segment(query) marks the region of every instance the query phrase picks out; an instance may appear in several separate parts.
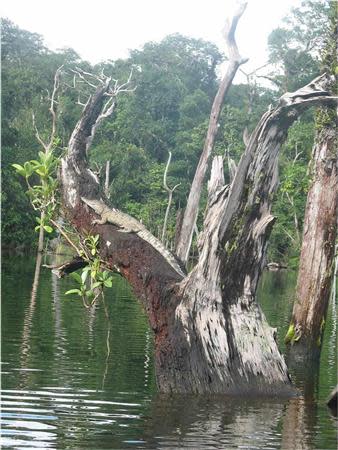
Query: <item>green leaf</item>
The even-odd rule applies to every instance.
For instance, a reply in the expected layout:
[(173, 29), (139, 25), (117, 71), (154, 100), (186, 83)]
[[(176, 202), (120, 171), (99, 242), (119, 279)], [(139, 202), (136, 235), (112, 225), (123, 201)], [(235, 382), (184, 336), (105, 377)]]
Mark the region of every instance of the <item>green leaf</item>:
[(82, 284), (82, 280), (80, 275), (78, 273), (74, 272), (69, 275), (79, 283)]
[(29, 163), (28, 161), (24, 163), (24, 167), (26, 175), (26, 177), (30, 177), (32, 174), (34, 169), (33, 168), (33, 167), (30, 162)]
[(92, 285), (92, 289), (94, 289), (102, 285), (102, 282), (98, 281), (96, 282)]
[(85, 283), (88, 275), (88, 270), (83, 270), (81, 275), (81, 279), (83, 284)]
[(36, 232), (40, 229), (41, 225), (37, 225), (34, 229)]
[(35, 170), (35, 171), (38, 175), (42, 177), (46, 176), (47, 172), (46, 168), (42, 166), (40, 168), (36, 169)]
[(24, 170), (24, 167), (18, 164), (12, 164), (12, 168), (13, 167), (17, 170)]
[(104, 281), (104, 286), (106, 287), (110, 287), (108, 288), (112, 287), (112, 279), (109, 279)]
[(46, 159), (46, 154), (44, 152), (40, 151), (39, 150), (38, 154), (40, 158), (40, 159), (43, 163)]
[(91, 251), (91, 254), (94, 256), (96, 254), (96, 250), (94, 247)]
[(17, 173), (21, 175), (22, 176), (26, 177), (26, 173), (25, 168), (18, 164), (12, 164), (12, 168), (13, 167), (16, 169)]
[(44, 229), (47, 233), (51, 233), (53, 230), (53, 228), (47, 225), (43, 226)]
[(69, 291), (65, 292), (65, 296), (66, 295), (74, 294), (81, 295), (81, 291), (78, 289), (70, 289), (72, 290), (67, 290)]

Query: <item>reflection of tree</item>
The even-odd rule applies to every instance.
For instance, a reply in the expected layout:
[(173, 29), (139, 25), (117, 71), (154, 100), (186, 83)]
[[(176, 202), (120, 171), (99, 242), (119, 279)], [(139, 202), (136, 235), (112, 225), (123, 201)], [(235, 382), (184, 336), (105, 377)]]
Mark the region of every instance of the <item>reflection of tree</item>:
[(147, 329), (145, 335), (146, 342), (145, 347), (144, 354), (145, 358), (144, 363), (144, 387), (148, 387), (149, 381), (149, 374), (151, 358), (150, 357), (151, 335), (150, 333), (151, 333), (149, 329)]
[(36, 306), (36, 301), (37, 291), (39, 284), (40, 273), (42, 258), (42, 254), (39, 252), (37, 255), (33, 282), (29, 306), (27, 311), (25, 314), (24, 324), (22, 336), (22, 340), (20, 352), (21, 367), (24, 368), (27, 366), (27, 362), (31, 347), (30, 342), (32, 323), (33, 318)]
[(158, 394), (152, 402), (147, 421), (144, 427), (145, 433), (142, 437), (151, 448), (201, 448), (205, 449), (216, 448), (233, 449), (238, 448), (266, 448), (267, 441), (271, 443), (271, 448), (279, 447), (280, 436), (277, 431), (283, 412), (284, 405), (283, 401), (256, 400), (222, 397), (192, 396), (168, 396)]
[[(110, 336), (111, 324), (108, 310), (107, 306), (105, 302), (104, 294), (103, 291), (101, 295), (102, 297), (102, 301), (104, 309), (107, 328), (106, 341), (106, 355), (104, 369), (102, 381), (102, 389), (104, 389), (104, 386), (106, 378), (108, 371), (109, 362), (110, 350)], [(91, 307), (95, 309), (95, 304)]]
[(282, 449), (289, 450), (306, 450), (314, 448), (313, 437), (315, 434), (317, 418), (316, 410), (317, 410), (317, 397), (316, 393), (318, 389), (319, 371), (319, 361), (308, 360), (306, 361), (303, 360), (301, 365), (297, 359), (289, 358), (288, 365), (294, 375), (296, 384), (300, 391), (300, 395), (290, 400), (286, 409), (283, 420), (282, 443)]
[(62, 311), (60, 293), (60, 289), (59, 278), (52, 272), (52, 301), (53, 305), (54, 325), (55, 338), (54, 342), (56, 350), (55, 356), (57, 356), (56, 361), (58, 361), (59, 357), (65, 358), (67, 353), (66, 346), (66, 341), (65, 332), (62, 326)]

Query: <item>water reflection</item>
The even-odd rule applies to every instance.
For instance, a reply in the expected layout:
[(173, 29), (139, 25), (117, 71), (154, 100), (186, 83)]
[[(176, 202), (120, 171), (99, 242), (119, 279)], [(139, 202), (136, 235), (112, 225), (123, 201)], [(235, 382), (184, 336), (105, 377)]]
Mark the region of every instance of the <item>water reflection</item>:
[(279, 448), (281, 437), (279, 427), (284, 408), (284, 403), (273, 400), (258, 401), (253, 399), (249, 400), (225, 397), (207, 397), (203, 396), (191, 397), (179, 396), (169, 397), (158, 394), (153, 400), (151, 404), (150, 416), (145, 425), (145, 433), (142, 438), (149, 444), (149, 448), (190, 448), (213, 449), (219, 448), (232, 449), (243, 448), (254, 449)]
[[(325, 405), (326, 396), (336, 383), (335, 353), (331, 350), (333, 323), (331, 306), (323, 342), (323, 350), (320, 368), (296, 366), (292, 369), (293, 378), (300, 389), (300, 396), (289, 401), (242, 399), (223, 397), (165, 396), (155, 393), (152, 335), (140, 306), (133, 297), (127, 284), (119, 278), (114, 279), (114, 289), (94, 308), (86, 310), (78, 299), (63, 295), (72, 285), (69, 279), (60, 280), (43, 268), (39, 269), (26, 259), (16, 259), (3, 266), (3, 333), (2, 348), (3, 362), (2, 383), (3, 387), (2, 406), (2, 446), (9, 448), (37, 448), (122, 449), (127, 448), (164, 449), (238, 449), (336, 449), (335, 424)], [(261, 302), (272, 326), (278, 326), (278, 333), (281, 339), (286, 330), (292, 305), (293, 280), (286, 272), (270, 274), (262, 281)]]
[(289, 367), (293, 374), (293, 381), (299, 389), (300, 395), (296, 398), (292, 399), (288, 402), (283, 423), (282, 444), (282, 448), (293, 450), (295, 448), (301, 450), (306, 450), (315, 448), (313, 438), (316, 432), (317, 418), (317, 404), (316, 400), (318, 388), (319, 374), (319, 361), (308, 361), (302, 365), (295, 364), (295, 361), (287, 360)]
[(25, 367), (27, 364), (27, 360), (31, 348), (30, 345), (30, 337), (33, 317), (36, 305), (36, 297), (39, 284), (41, 266), (42, 258), (42, 253), (37, 253), (34, 275), (31, 293), (29, 306), (25, 314), (24, 326), (22, 336), (21, 355), (22, 367)]

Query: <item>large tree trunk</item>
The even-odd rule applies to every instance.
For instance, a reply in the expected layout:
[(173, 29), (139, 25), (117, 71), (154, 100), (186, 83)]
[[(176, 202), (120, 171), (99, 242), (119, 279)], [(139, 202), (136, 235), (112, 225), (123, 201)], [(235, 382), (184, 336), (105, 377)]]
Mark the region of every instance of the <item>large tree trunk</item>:
[[(290, 349), (293, 354), (299, 353), (307, 357), (314, 357), (319, 356), (334, 272), (335, 244), (337, 228), (338, 200), (337, 140), (334, 120), (331, 128), (325, 126), (317, 132), (311, 164), (312, 168), (311, 179), (311, 185), (308, 193), (305, 214), (303, 238), (295, 301), (290, 327), (285, 341), (292, 345)], [(319, 114), (326, 117), (328, 113), (324, 110)]]
[(73, 225), (82, 236), (89, 232), (100, 236), (100, 257), (110, 269), (117, 271), (129, 281), (136, 295), (143, 304), (155, 337), (155, 361), (158, 388), (164, 392), (232, 393), (269, 395), (290, 393), (291, 387), (285, 363), (278, 350), (274, 335), (255, 299), (257, 284), (263, 266), (267, 239), (274, 220), (270, 213), (272, 197), (277, 183), (277, 158), (280, 147), (286, 137), (287, 129), (306, 106), (332, 100), (324, 88), (327, 79), (323, 76), (299, 91), (282, 97), (277, 107), (265, 114), (252, 135), (231, 187), (224, 186), (223, 167), (220, 157), (215, 159), (209, 186), (209, 196), (203, 231), (199, 240), (200, 258), (194, 269), (187, 277), (166, 249), (146, 231), (123, 232), (113, 223), (93, 223), (98, 215), (81, 198), (106, 202), (97, 179), (87, 167), (86, 150), (93, 137), (109, 87), (107, 83), (99, 88), (87, 104), (70, 140), (67, 156), (62, 160), (61, 177), (64, 210)]
[(228, 20), (224, 28), (224, 36), (228, 50), (229, 60), (227, 70), (220, 84), (212, 106), (207, 133), (203, 148), (191, 187), (187, 203), (185, 210), (176, 251), (179, 258), (186, 264), (188, 260), (194, 229), (198, 215), (200, 199), (204, 180), (212, 150), (213, 150), (218, 128), (218, 122), (224, 100), (239, 67), (248, 60), (240, 56), (235, 40), (235, 33), (238, 22), (245, 10), (247, 3), (245, 2), (238, 5), (238, 8), (232, 20)]

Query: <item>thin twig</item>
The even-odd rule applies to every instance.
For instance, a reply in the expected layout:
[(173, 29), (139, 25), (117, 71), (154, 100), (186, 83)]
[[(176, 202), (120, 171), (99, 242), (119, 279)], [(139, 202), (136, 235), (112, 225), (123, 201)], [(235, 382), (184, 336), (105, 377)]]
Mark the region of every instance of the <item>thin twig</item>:
[(50, 219), (50, 221), (58, 230), (71, 246), (75, 249), (79, 256), (81, 255), (81, 252), (77, 247), (71, 240), (68, 236), (63, 230), (61, 226), (56, 223), (53, 219)]

